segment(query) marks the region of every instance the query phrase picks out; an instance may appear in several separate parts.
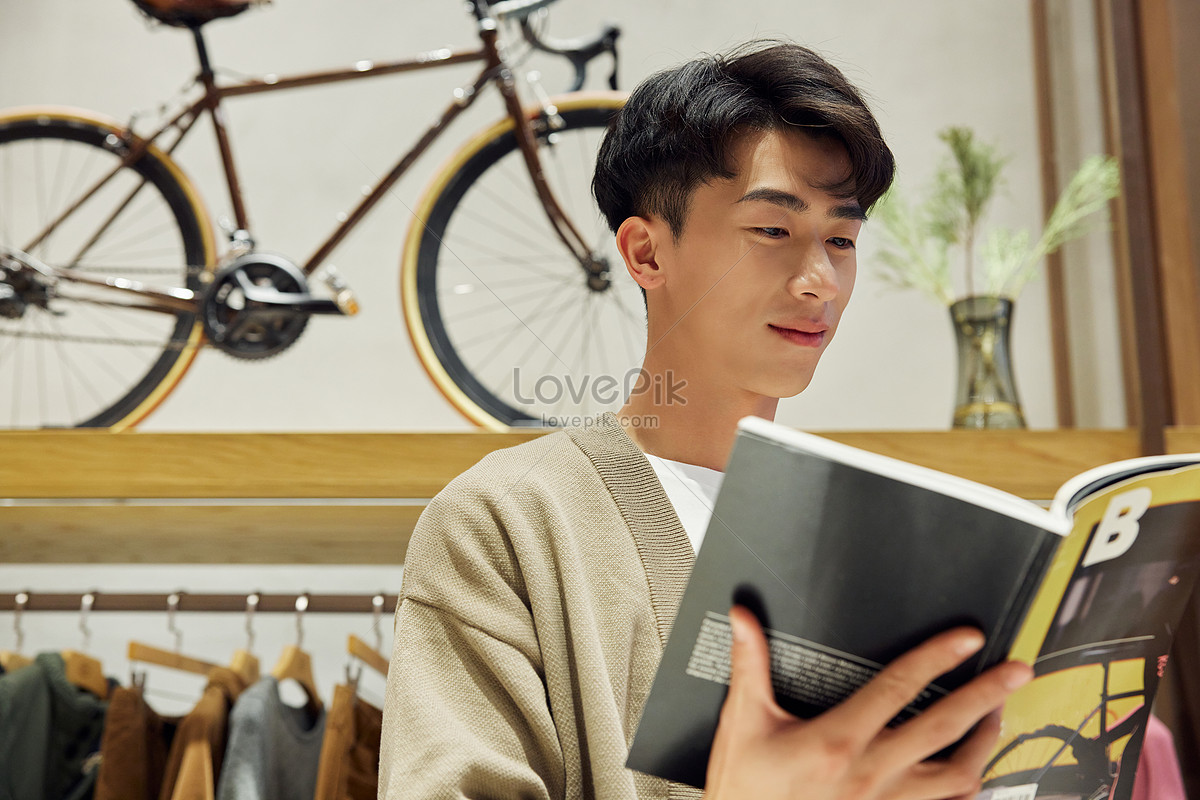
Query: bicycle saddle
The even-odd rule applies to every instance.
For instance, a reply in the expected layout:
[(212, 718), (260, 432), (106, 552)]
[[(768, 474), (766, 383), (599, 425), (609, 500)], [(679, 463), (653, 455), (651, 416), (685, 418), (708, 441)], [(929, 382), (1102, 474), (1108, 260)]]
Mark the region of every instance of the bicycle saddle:
[(136, 6), (142, 11), (153, 18), (166, 24), (181, 27), (196, 28), (217, 18), (236, 15), (247, 9), (252, 4), (252, 0), (133, 0)]

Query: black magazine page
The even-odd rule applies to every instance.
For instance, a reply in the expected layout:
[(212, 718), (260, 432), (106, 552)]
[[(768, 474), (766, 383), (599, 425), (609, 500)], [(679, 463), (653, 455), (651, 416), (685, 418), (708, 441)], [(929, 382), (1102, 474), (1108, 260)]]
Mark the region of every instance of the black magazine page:
[(770, 637), (777, 702), (796, 715), (809, 718), (846, 697), (888, 662), (938, 632), (959, 624), (976, 625), (988, 635), (988, 646), (973, 659), (929, 689), (916, 705), (925, 705), (1006, 656), (1018, 625), (1059, 539), (1059, 534), (956, 497), (805, 452), (741, 429), (708, 528), (627, 761), (631, 768), (702, 787), (710, 745), (726, 690), (730, 636), (727, 613), (735, 599), (755, 611)]

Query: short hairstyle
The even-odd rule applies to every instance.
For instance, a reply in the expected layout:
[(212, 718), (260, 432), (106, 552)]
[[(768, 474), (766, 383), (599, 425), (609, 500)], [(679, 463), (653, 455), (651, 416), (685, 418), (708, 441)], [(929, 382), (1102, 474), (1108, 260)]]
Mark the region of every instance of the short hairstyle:
[(627, 217), (657, 215), (665, 220), (676, 238), (682, 234), (692, 194), (699, 185), (715, 178), (734, 177), (728, 154), (737, 137), (745, 131), (797, 127), (818, 137), (833, 137), (846, 148), (852, 172), (836, 184), (822, 188), (841, 198), (854, 198), (866, 213), (891, 184), (895, 171), (894, 159), (869, 108), (858, 92), (838, 69), (812, 50), (788, 41), (752, 41), (726, 54), (702, 57), (656, 74), (641, 83), (611, 122), (600, 147), (592, 190), (609, 225), (614, 232)]

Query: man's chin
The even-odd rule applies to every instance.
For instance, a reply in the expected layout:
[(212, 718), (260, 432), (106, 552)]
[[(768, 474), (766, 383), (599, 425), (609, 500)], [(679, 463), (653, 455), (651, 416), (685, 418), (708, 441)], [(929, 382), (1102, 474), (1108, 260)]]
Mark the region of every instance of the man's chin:
[(757, 393), (771, 398), (784, 399), (794, 397), (802, 393), (811, 384), (812, 375), (805, 376), (789, 376), (760, 387)]

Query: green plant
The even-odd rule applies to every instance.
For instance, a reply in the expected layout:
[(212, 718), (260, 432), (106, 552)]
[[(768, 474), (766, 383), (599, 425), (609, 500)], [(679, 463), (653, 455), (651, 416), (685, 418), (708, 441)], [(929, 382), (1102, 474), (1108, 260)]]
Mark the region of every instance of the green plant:
[[(1000, 184), (1002, 170), (1008, 159), (999, 155), (993, 146), (977, 140), (970, 129), (952, 126), (939, 134), (951, 152), (939, 167), (923, 202), (909, 205), (893, 190), (878, 203), (874, 213), (885, 233), (885, 243), (879, 254), (883, 277), (895, 286), (920, 290), (948, 306), (956, 300), (951, 264), (951, 247), (961, 247), (965, 296), (980, 294), (1015, 298), (1026, 283), (1036, 277), (1042, 260), (1065, 243), (1090, 231), (1094, 218), (1120, 190), (1119, 169), (1115, 157), (1093, 156), (1084, 161), (1059, 197), (1036, 243), (1028, 232), (995, 227), (979, 247), (979, 228), (988, 206)], [(975, 260), (977, 249), (983, 271), (978, 277)]]

